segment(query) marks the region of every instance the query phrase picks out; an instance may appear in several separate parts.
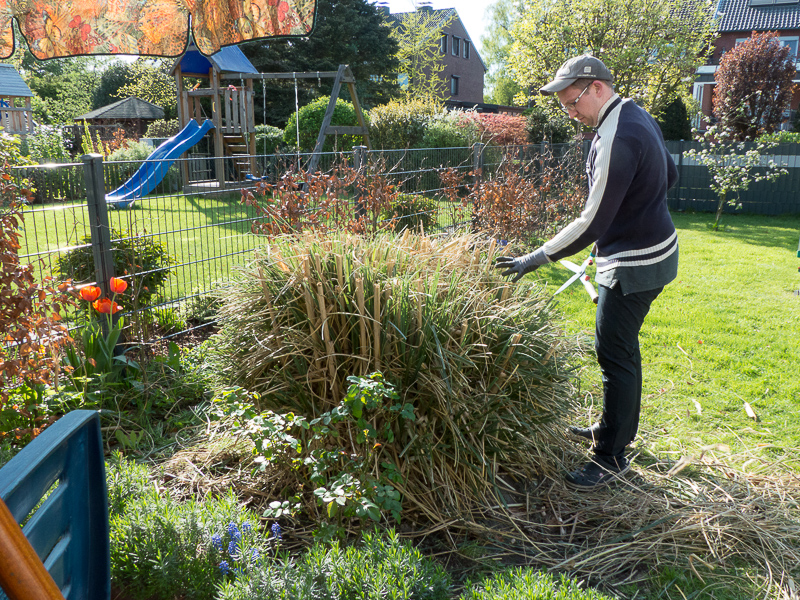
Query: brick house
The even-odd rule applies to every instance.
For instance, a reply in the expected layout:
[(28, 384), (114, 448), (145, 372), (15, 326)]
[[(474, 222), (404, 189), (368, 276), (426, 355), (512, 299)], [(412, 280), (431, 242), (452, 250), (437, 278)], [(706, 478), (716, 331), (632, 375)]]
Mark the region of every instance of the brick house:
[[(800, 0), (717, 0), (714, 16), (718, 20), (717, 37), (714, 43), (714, 48), (706, 64), (698, 69), (693, 88), (693, 96), (698, 102), (703, 114), (710, 116), (712, 112), (712, 101), (715, 84), (714, 75), (723, 54), (740, 42), (750, 37), (753, 31), (760, 32), (773, 31), (777, 33), (781, 42), (791, 48), (791, 54), (797, 62), (800, 57)], [(796, 93), (791, 104), (791, 109), (785, 113), (786, 121), (782, 128), (789, 128), (800, 103), (800, 93)], [(793, 80), (800, 83), (800, 75)]]
[[(455, 8), (437, 9), (424, 6), (417, 9), (428, 11), (434, 16), (434, 22), (441, 26), (430, 34), (438, 36), (439, 52), (444, 68), (441, 74), (447, 86), (446, 105), (457, 107), (471, 107), (477, 104), (483, 104), (484, 76), (487, 69)], [(388, 18), (389, 25), (393, 26), (400, 22), (407, 13), (388, 14), (388, 9), (384, 8), (384, 13)]]

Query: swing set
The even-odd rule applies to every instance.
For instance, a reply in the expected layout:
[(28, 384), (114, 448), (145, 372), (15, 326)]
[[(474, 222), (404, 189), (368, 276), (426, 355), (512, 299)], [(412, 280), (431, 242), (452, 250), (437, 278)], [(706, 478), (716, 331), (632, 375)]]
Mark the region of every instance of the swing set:
[[(317, 170), (327, 135), (361, 135), (365, 146), (370, 147), (368, 129), (356, 90), (354, 76), (348, 65), (340, 64), (337, 71), (277, 73), (259, 73), (237, 47), (227, 47), (207, 58), (191, 47), (173, 66), (178, 95), (178, 117), (181, 130), (192, 118), (200, 124), (208, 118), (202, 104), (211, 105), (212, 135), (214, 150), (214, 177), (197, 178), (198, 170), (191, 169), (193, 161), (182, 161), (181, 165), (185, 192), (206, 192), (240, 187), (243, 180), (262, 179), (266, 174), (261, 172), (256, 163), (254, 81), (261, 80), (263, 96), (263, 120), (266, 116), (266, 81), (271, 80), (293, 80), (295, 90), (295, 108), (299, 111), (298, 84), (302, 80), (333, 78), (334, 82), (329, 102), (314, 149), (306, 169), (309, 173)], [(358, 126), (331, 126), (334, 109), (343, 85), (347, 85), (356, 113)], [(209, 81), (208, 87), (201, 88), (199, 84), (190, 89), (186, 87), (184, 79), (189, 77)], [(299, 122), (296, 130), (299, 162)]]

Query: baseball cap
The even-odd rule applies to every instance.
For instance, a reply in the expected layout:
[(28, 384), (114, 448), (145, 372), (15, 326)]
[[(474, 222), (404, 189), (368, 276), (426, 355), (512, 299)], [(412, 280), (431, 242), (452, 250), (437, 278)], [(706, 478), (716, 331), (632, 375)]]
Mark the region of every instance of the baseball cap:
[(559, 68), (553, 81), (544, 86), (540, 90), (541, 93), (546, 95), (561, 91), (565, 89), (580, 79), (602, 80), (610, 83), (614, 81), (611, 73), (602, 61), (588, 54), (584, 54), (570, 59)]

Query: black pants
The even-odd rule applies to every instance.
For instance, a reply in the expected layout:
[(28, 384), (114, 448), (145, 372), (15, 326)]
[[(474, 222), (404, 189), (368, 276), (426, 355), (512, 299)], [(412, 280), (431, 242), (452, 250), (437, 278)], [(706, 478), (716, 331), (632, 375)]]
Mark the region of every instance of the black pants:
[(603, 413), (599, 428), (596, 432), (595, 454), (600, 458), (612, 457), (619, 458), (624, 456), (625, 447), (634, 440), (637, 433), (640, 413), (642, 386), (642, 372), (639, 342), (639, 332), (652, 303), (664, 287), (623, 296), (619, 284), (612, 288), (600, 286), (596, 322), (595, 348), (602, 374), (603, 388)]

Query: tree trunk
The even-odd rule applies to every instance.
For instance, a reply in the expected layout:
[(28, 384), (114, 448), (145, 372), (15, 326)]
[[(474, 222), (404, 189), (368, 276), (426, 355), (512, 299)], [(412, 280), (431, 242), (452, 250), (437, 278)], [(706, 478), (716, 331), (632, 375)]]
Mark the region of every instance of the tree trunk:
[(719, 201), (716, 213), (716, 217), (713, 225), (713, 229), (716, 230), (719, 228), (719, 223), (721, 219), (726, 199), (726, 192), (720, 192), (719, 197)]

